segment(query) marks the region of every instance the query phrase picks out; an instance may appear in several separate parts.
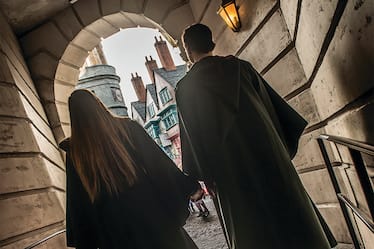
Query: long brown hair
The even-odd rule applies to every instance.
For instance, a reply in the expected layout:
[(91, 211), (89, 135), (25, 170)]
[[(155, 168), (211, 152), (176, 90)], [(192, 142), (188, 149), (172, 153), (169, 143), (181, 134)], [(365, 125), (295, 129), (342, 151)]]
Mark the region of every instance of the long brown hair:
[(129, 152), (133, 147), (123, 118), (113, 116), (99, 99), (87, 90), (75, 90), (69, 98), (69, 105), (71, 124), (70, 155), (77, 172), (92, 202), (96, 199), (103, 188), (111, 195), (120, 193), (125, 188), (133, 185), (137, 179), (134, 161)]

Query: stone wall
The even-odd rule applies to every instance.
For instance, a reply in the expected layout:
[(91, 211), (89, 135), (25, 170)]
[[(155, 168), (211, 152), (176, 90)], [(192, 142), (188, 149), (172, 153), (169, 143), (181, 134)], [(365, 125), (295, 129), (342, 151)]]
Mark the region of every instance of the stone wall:
[[(250, 61), (269, 83), (298, 111), (308, 120), (309, 124), (301, 139), (298, 154), (293, 162), (306, 188), (326, 219), (339, 241), (350, 243), (350, 238), (331, 185), (315, 138), (324, 133), (342, 136), (374, 144), (373, 123), (373, 69), (374, 38), (373, 33), (374, 2), (365, 0), (237, 0), (242, 23), (242, 31), (235, 33), (228, 29), (216, 12), (220, 6), (221, 0), (158, 1), (122, 0), (79, 0), (37, 28), (20, 38), (27, 66), (19, 49), (17, 40), (4, 20), (0, 19), (0, 127), (1, 179), (8, 179), (0, 182), (0, 208), (9, 211), (0, 213), (1, 234), (0, 245), (9, 244), (14, 241), (22, 241), (58, 228), (63, 220), (63, 164), (54, 138), (61, 139), (69, 133), (69, 122), (66, 101), (77, 80), (79, 68), (83, 63), (88, 51), (97, 45), (102, 37), (107, 37), (122, 28), (139, 26), (165, 28), (161, 31), (178, 39), (184, 27), (194, 22), (202, 22), (212, 27), (217, 45), (215, 52), (220, 55), (233, 54)], [(345, 190), (352, 199), (360, 201), (361, 197), (351, 162), (342, 148), (327, 147), (334, 161), (342, 161), (334, 167)], [(372, 249), (374, 244), (373, 234), (357, 219), (357, 226), (367, 249)], [(37, 212), (47, 205), (46, 212)], [(29, 68), (34, 82), (34, 86), (27, 68)]]
[[(32, 81), (17, 40), (8, 24), (0, 12), (0, 211), (0, 248), (22, 248), (39, 239), (63, 228), (64, 224), (64, 205), (65, 173), (64, 164), (38, 94)], [(65, 242), (63, 235), (49, 242), (49, 248), (63, 247)]]
[[(200, 16), (202, 22), (212, 27), (217, 45), (215, 52), (220, 55), (234, 54), (243, 59), (250, 61), (253, 65), (273, 87), (279, 93), (299, 112), (306, 118), (309, 124), (301, 139), (298, 153), (293, 162), (307, 190), (329, 224), (339, 242), (352, 243), (321, 156), (316, 139), (322, 133), (346, 137), (374, 144), (373, 123), (373, 98), (374, 76), (372, 70), (374, 63), (374, 25), (371, 21), (374, 17), (374, 1), (302, 0), (237, 0), (243, 28), (239, 33), (234, 33), (209, 11), (219, 8), (220, 0), (205, 1), (207, 11), (201, 14), (196, 11), (193, 13)], [(353, 179), (355, 175), (349, 173), (352, 169), (352, 165), (341, 157), (343, 152), (337, 153), (336, 147), (327, 147), (334, 161), (344, 161), (335, 169), (343, 187), (348, 190), (352, 188), (347, 182), (358, 188), (358, 182)], [(373, 234), (357, 219), (359, 229), (366, 248), (374, 248)], [(357, 193), (350, 191), (352, 200), (360, 199)]]

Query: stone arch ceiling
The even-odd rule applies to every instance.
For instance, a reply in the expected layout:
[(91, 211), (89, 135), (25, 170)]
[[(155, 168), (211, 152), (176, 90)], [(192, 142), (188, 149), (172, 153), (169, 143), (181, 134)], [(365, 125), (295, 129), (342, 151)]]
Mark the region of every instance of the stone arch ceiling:
[[(176, 45), (176, 41), (180, 36), (184, 27), (197, 21), (197, 16), (201, 15), (196, 7), (196, 1), (176, 0), (80, 0), (68, 6), (53, 16), (41, 25), (21, 37), (20, 40), (29, 69), (45, 109), (55, 137), (59, 141), (70, 134), (70, 123), (67, 103), (68, 97), (72, 91), (78, 79), (79, 69), (83, 64), (90, 50), (100, 43), (102, 38), (106, 38), (122, 29), (140, 26), (159, 29), (167, 39)], [(207, 5), (210, 1), (200, 1)]]

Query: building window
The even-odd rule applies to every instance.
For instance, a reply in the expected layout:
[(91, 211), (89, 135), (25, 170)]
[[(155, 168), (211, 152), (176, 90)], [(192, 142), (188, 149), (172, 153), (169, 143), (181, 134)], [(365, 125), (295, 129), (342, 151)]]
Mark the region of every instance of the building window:
[(147, 107), (150, 118), (154, 117), (155, 116), (155, 112), (153, 103), (149, 104), (151, 105), (147, 105), (149, 106)]
[(162, 89), (159, 94), (160, 96), (160, 97), (162, 104), (164, 104), (168, 102), (172, 99), (170, 94), (167, 88), (168, 87), (166, 87)]
[(147, 133), (154, 139), (156, 139), (159, 135), (159, 129), (157, 125), (150, 125), (147, 129)]
[(123, 99), (120, 89), (116, 88), (113, 88), (112, 86), (111, 90), (114, 101), (121, 102), (123, 102)]
[(176, 109), (171, 109), (169, 110), (163, 114), (162, 119), (162, 120), (164, 123), (166, 130), (170, 129), (172, 127), (178, 123), (178, 119), (176, 111)]
[(174, 158), (174, 156), (172, 152), (172, 146), (165, 146), (167, 147), (162, 147), (163, 151), (167, 154), (170, 159), (173, 160)]

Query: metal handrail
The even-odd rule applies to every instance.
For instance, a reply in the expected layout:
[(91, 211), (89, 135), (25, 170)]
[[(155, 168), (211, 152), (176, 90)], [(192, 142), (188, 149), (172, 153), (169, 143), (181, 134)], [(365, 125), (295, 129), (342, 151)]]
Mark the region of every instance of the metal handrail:
[(368, 154), (374, 156), (374, 146), (358, 141), (347, 138), (336, 136), (324, 134), (323, 134), (319, 136), (321, 139), (330, 141), (338, 144), (343, 145), (349, 148)]
[[(326, 135), (321, 135), (317, 140), (328, 172), (345, 220), (354, 245), (355, 249), (360, 249), (360, 243), (358, 238), (350, 215), (348, 211), (348, 207), (374, 234), (374, 224), (373, 220), (374, 216), (374, 195), (370, 177), (369, 176), (364, 162), (361, 153), (363, 153), (374, 156), (374, 146), (350, 139), (336, 136)], [(356, 206), (342, 193), (326, 148), (324, 140), (326, 141), (345, 146), (349, 151), (361, 185), (371, 217), (367, 215)]]
[(372, 222), (368, 216), (354, 205), (347, 197), (342, 194), (338, 194), (338, 198), (344, 202), (354, 213), (358, 216), (369, 229), (374, 233), (374, 222)]
[(23, 249), (30, 249), (35, 248), (35, 247), (40, 245), (49, 240), (61, 234), (66, 232), (66, 229), (61, 229), (63, 230), (60, 230), (46, 237), (42, 238), (42, 239), (35, 242), (34, 242), (28, 246)]

